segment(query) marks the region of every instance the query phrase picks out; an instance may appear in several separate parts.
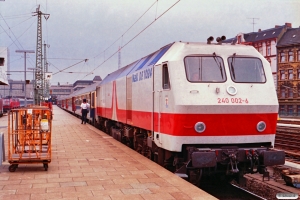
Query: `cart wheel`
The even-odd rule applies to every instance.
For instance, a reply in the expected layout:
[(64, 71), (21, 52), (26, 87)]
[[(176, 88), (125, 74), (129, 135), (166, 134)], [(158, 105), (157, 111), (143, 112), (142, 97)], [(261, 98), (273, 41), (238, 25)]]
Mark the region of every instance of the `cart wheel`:
[(43, 164), (46, 172), (47, 170), (48, 172), (48, 164)]
[(17, 167), (19, 166), (17, 164), (13, 164), (9, 166), (9, 171), (11, 172), (15, 172)]

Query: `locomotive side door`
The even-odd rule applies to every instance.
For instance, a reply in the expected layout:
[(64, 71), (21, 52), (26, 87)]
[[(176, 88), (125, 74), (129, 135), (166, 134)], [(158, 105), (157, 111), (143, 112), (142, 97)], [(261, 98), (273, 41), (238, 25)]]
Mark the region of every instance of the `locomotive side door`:
[(161, 114), (162, 94), (162, 65), (157, 65), (153, 67), (153, 89), (154, 87), (153, 94), (153, 129), (154, 135), (153, 139), (155, 143), (159, 146), (162, 146), (162, 138), (160, 134), (161, 132)]
[(126, 78), (127, 79), (126, 84), (126, 120), (127, 124), (132, 124), (132, 78), (131, 76)]

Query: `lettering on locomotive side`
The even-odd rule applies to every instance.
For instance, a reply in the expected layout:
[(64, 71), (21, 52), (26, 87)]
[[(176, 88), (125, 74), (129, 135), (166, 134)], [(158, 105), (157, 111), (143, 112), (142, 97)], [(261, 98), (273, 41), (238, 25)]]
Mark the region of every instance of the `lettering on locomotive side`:
[(144, 80), (144, 79), (148, 79), (152, 77), (152, 68), (147, 68), (149, 69), (146, 69), (142, 71), (136, 73), (132, 75), (132, 82), (136, 82)]
[(237, 104), (248, 104), (249, 102), (247, 98), (243, 99), (244, 98), (217, 98), (218, 105), (219, 104), (230, 104), (228, 103)]

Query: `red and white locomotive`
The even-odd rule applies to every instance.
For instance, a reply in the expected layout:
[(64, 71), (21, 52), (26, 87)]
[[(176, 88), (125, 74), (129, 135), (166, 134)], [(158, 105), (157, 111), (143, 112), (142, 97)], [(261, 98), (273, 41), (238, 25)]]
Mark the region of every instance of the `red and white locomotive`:
[(276, 130), (278, 103), (270, 65), (266, 59), (253, 47), (244, 45), (221, 44), (220, 39), (218, 43), (211, 43), (176, 42), (163, 47), (155, 52), (106, 76), (96, 88), (95, 103), (96, 110), (95, 122), (104, 130), (115, 138), (133, 148), (139, 152), (183, 177), (188, 177), (191, 181), (196, 175), (197, 179), (206, 172), (224, 172), (228, 174), (261, 172), (265, 170), (267, 166), (284, 164), (285, 156), (283, 151), (273, 151)]

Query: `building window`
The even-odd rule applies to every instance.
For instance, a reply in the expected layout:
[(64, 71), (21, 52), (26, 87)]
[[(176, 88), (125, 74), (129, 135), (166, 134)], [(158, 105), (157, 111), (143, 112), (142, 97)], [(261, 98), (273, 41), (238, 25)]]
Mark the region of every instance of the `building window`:
[(289, 58), (288, 60), (290, 61), (288, 62), (293, 62), (294, 60), (294, 56), (293, 51), (289, 51), (289, 56), (288, 54)]
[(297, 105), (297, 115), (300, 116), (300, 105)]
[(238, 44), (242, 43), (241, 42), (241, 36), (238, 36)]
[(285, 106), (284, 105), (280, 105), (279, 115), (280, 114), (281, 115), (285, 115)]
[(280, 70), (280, 80), (285, 80), (285, 71), (284, 70)]
[(271, 46), (267, 46), (267, 56), (270, 56), (271, 54)]
[(286, 97), (285, 93), (285, 89), (283, 87), (281, 90), (281, 97), (284, 98)]
[(285, 62), (285, 54), (286, 53), (282, 52), (280, 54), (280, 62)]
[(293, 115), (293, 105), (288, 105), (288, 115)]
[(293, 70), (288, 70), (289, 77), (288, 75), (289, 78), (287, 79), (292, 80), (293, 78)]
[(263, 54), (263, 48), (261, 47), (259, 47), (259, 52), (262, 56)]
[(290, 88), (288, 90), (288, 96), (289, 98), (293, 98), (293, 90), (294, 89)]

